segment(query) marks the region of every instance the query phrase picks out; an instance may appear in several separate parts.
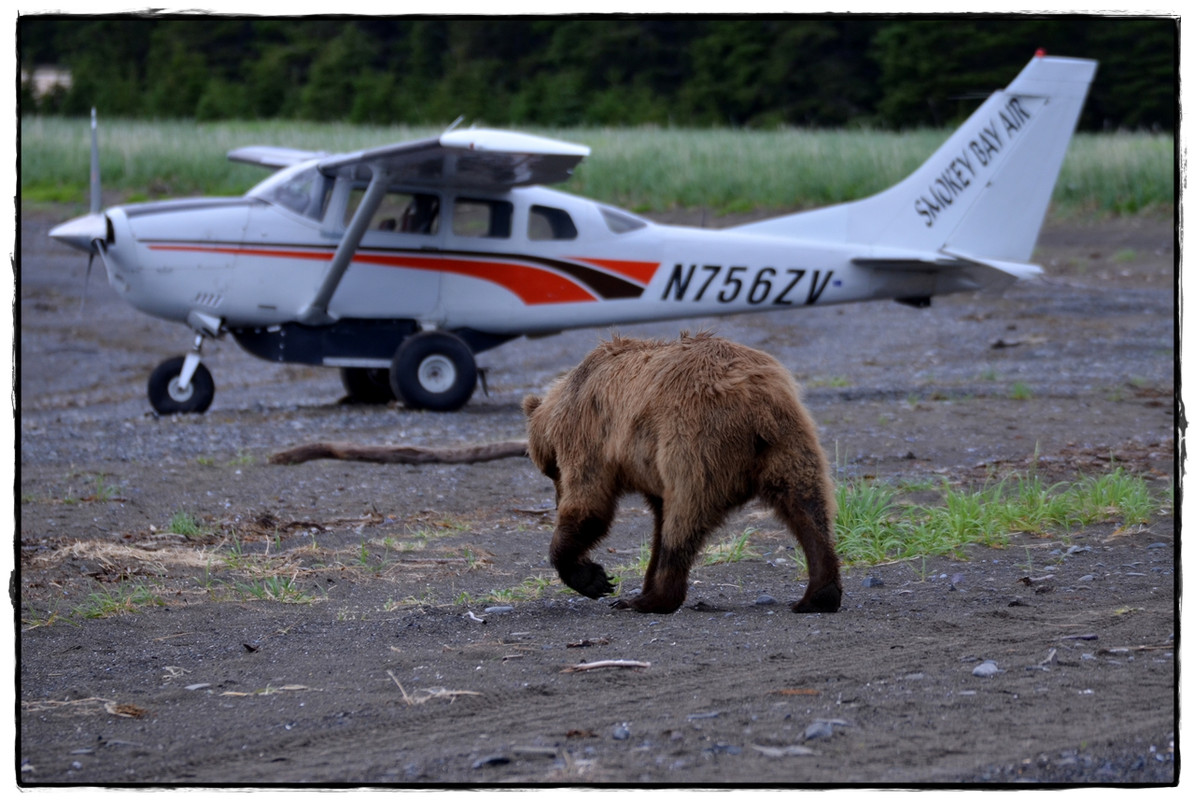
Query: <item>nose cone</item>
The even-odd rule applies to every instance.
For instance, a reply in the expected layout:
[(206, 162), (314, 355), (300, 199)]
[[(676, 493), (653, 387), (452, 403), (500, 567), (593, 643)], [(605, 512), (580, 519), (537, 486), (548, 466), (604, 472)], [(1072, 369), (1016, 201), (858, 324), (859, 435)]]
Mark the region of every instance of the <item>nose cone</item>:
[(107, 225), (105, 216), (101, 213), (93, 213), (69, 221), (57, 226), (50, 231), (50, 237), (67, 245), (86, 252), (96, 252), (93, 243), (96, 239), (104, 240), (107, 233)]

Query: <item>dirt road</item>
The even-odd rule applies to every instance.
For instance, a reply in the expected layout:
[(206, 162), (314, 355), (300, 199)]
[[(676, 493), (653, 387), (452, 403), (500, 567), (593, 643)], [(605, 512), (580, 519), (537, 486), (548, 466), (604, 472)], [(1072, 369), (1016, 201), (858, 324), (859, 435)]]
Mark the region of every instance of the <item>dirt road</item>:
[[(1110, 522), (1045, 538), (1018, 535), (1007, 549), (971, 548), (964, 559), (935, 558), (848, 569), (843, 610), (835, 615), (792, 615), (785, 608), (804, 588), (790, 538), (753, 505), (730, 520), (722, 537), (753, 530), (744, 559), (720, 558), (695, 570), (685, 607), (663, 618), (616, 611), (561, 588), (545, 558), (554, 515), (551, 484), (522, 459), (458, 466), (395, 466), (318, 461), (287, 468), (266, 463), (276, 450), (315, 440), (440, 445), (522, 437), (521, 399), (582, 358), (601, 330), (512, 343), (480, 356), (490, 391), (452, 415), (337, 404), (342, 392), (335, 372), (260, 362), (222, 341), (204, 351), (218, 387), (212, 409), (202, 417), (155, 418), (145, 398), (145, 380), (156, 363), (186, 350), (187, 331), (139, 315), (121, 303), (96, 270), (80, 314), (86, 259), (48, 241), (46, 231), (63, 216), (34, 212), (21, 224), (19, 391), (19, 764), (16, 780), (27, 785), (66, 784), (890, 784), (984, 782), (1168, 783), (1176, 779), (1175, 521), (1167, 512), (1134, 527)], [(703, 327), (772, 353), (796, 373), (840, 479), (973, 486), (992, 474), (1033, 470), (1053, 481), (1124, 467), (1164, 495), (1174, 475), (1174, 255), (1172, 226), (1164, 220), (1049, 225), (1037, 256), (1051, 277), (998, 295), (951, 296), (922, 311), (887, 303), (625, 328), (624, 333), (657, 336)], [(650, 528), (643, 503), (629, 499), (599, 557), (631, 592), (641, 579), (641, 545)], [(576, 670), (603, 660), (648, 664)]]

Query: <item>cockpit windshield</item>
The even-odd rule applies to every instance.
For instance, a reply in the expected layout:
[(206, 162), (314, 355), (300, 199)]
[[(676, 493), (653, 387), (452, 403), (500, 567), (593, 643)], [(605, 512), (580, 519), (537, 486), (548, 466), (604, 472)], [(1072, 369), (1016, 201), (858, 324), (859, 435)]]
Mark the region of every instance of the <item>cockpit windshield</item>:
[(285, 208), (295, 213), (317, 221), (323, 218), (331, 191), (333, 180), (319, 172), (315, 165), (311, 164), (305, 167), (282, 171), (263, 182), (250, 191), (251, 195)]

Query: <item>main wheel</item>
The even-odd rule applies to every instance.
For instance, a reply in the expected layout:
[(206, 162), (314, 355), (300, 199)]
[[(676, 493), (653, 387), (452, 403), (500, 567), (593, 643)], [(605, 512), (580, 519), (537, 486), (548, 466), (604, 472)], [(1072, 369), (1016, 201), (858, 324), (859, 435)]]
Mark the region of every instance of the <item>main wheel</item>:
[(390, 384), (388, 370), (373, 368), (341, 368), (341, 375), (342, 383), (348, 394), (347, 402), (366, 404), (384, 404), (388, 403), (396, 398)]
[(390, 373), (390, 384), (396, 396), (410, 408), (448, 411), (459, 409), (471, 398), (477, 384), (477, 367), (471, 351), (465, 342), (453, 334), (440, 331), (424, 331), (408, 337), (399, 347), (392, 361)]
[(148, 395), (151, 405), (157, 413), (164, 415), (183, 413), (204, 413), (212, 402), (215, 390), (213, 378), (204, 364), (199, 364), (186, 390), (180, 388), (179, 381), (185, 357), (179, 356), (161, 363), (150, 376), (148, 383)]

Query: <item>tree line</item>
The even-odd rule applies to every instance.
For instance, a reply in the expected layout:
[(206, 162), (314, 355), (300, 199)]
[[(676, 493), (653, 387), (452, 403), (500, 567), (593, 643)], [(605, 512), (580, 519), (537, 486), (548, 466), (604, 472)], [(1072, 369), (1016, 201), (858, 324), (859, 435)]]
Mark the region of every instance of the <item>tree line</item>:
[(1177, 19), (1067, 16), (909, 18), (852, 16), (796, 17), (596, 17), (388, 18), (68, 17), (47, 15), (18, 17), (18, 50), (23, 73), (48, 64), (70, 72), (70, 85), (39, 96), (29, 80), (21, 83), (21, 112), (80, 116), (96, 105), (108, 116), (209, 120), (280, 118), (375, 123), (444, 124), (458, 117), (490, 125), (869, 126), (894, 129), (952, 123), (975, 107), (976, 99), (1007, 83), (1039, 47), (1053, 54), (1099, 59), (1101, 66), (1079, 125), (1085, 129), (1141, 129), (1173, 131), (1176, 121)]

